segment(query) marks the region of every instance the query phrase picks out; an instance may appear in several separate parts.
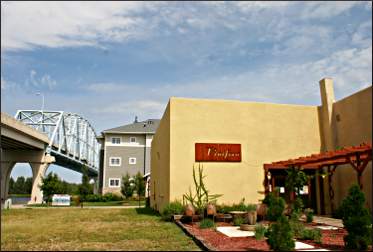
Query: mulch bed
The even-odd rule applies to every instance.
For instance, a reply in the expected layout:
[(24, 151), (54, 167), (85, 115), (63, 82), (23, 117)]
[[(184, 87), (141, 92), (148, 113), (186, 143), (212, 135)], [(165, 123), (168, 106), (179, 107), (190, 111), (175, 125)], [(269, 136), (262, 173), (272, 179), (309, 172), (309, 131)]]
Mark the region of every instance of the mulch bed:
[[(203, 241), (203, 243), (207, 245), (207, 247), (214, 250), (224, 251), (235, 250), (233, 251), (254, 250), (262, 250), (266, 251), (271, 250), (265, 239), (261, 240), (256, 240), (255, 237), (229, 237), (211, 228), (209, 229), (200, 229), (197, 222), (193, 223), (183, 223), (184, 228), (188, 230), (188, 232), (194, 235), (196, 239)], [(346, 229), (339, 228), (336, 230), (321, 230), (322, 235), (321, 244), (316, 243), (311, 240), (298, 240), (304, 243), (314, 246), (316, 248), (323, 248), (331, 250), (344, 250), (344, 242), (343, 238), (347, 233)], [(233, 226), (229, 223), (217, 222), (216, 225), (217, 227), (222, 226)], [(327, 226), (323, 224), (309, 223), (305, 223), (306, 228), (308, 225), (309, 227), (318, 225)]]
[[(197, 239), (202, 238), (203, 240), (208, 246), (220, 251), (229, 251), (236, 250), (234, 251), (256, 250), (263, 250), (268, 251), (270, 248), (265, 240), (256, 240), (255, 237), (229, 237), (223, 234), (212, 229), (200, 229), (197, 222), (192, 224), (183, 224), (186, 229), (191, 233), (196, 236)], [(217, 222), (216, 225), (219, 226), (233, 226), (227, 223), (221, 222)]]

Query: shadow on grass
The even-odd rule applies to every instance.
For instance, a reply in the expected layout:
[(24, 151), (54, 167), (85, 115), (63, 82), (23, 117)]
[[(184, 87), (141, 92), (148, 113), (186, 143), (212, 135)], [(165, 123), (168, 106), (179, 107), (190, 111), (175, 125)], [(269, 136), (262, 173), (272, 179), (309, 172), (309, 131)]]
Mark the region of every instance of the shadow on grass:
[(154, 216), (160, 216), (160, 214), (158, 212), (151, 208), (147, 207), (143, 207), (141, 208), (137, 208), (135, 209), (138, 215), (139, 214)]

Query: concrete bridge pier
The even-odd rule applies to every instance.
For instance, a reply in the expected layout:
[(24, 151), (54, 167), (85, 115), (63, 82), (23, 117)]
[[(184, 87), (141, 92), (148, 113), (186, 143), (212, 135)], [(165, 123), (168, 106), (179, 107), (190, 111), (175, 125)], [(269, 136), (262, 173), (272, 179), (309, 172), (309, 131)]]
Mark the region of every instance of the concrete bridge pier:
[(2, 160), (1, 165), (1, 204), (3, 204), (6, 199), (8, 194), (9, 186), (10, 174), (16, 162), (3, 162)]
[[(40, 188), (40, 187), (42, 183), (42, 179), (44, 176), (50, 164), (52, 163), (51, 160), (45, 160), (48, 162), (36, 163), (30, 163), (32, 169), (33, 177), (33, 182), (31, 194), (31, 198), (28, 204), (38, 204), (42, 203), (43, 199), (43, 194)], [(48, 156), (50, 157), (45, 159), (51, 159), (54, 157)]]
[(16, 163), (29, 163), (32, 169), (33, 177), (33, 182), (31, 196), (31, 200), (28, 202), (29, 204), (42, 203), (42, 193), (39, 187), (41, 184), (41, 178), (44, 176), (47, 169), (51, 163), (55, 162), (55, 157), (45, 153), (44, 151), (28, 150), (1, 150), (2, 157), (1, 162), (1, 198), (2, 204), (8, 196), (9, 185), (10, 175), (13, 168)]

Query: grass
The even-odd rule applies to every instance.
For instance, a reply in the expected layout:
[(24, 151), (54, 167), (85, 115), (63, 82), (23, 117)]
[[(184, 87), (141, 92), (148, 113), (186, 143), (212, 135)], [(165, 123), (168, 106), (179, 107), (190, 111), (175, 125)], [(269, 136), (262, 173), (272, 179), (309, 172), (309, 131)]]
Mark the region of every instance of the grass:
[(1, 250), (199, 250), (198, 246), (188, 237), (173, 223), (163, 222), (158, 214), (154, 213), (151, 209), (144, 208), (130, 209), (117, 209), (67, 208), (63, 209), (53, 208), (30, 208), (28, 209), (13, 209), (2, 211), (1, 232)]
[[(124, 201), (120, 201), (102, 202), (85, 202), (84, 201), (83, 206), (138, 206), (139, 204), (139, 202), (135, 200), (126, 201), (126, 200)], [(140, 206), (144, 206), (145, 205), (145, 201), (140, 201)]]

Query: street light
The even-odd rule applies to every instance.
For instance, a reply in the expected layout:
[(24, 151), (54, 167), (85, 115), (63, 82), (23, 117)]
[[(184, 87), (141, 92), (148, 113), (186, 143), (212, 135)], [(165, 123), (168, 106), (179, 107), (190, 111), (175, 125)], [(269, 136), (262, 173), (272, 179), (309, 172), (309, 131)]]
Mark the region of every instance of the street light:
[(42, 127), (42, 123), (44, 118), (43, 114), (44, 106), (44, 94), (39, 92), (36, 93), (37, 96), (41, 95), (42, 96), (42, 100), (41, 115), (40, 124), (40, 128), (42, 128), (43, 133), (44, 131), (44, 127)]

